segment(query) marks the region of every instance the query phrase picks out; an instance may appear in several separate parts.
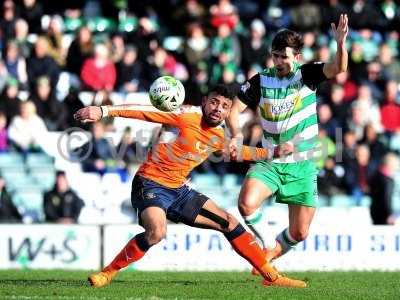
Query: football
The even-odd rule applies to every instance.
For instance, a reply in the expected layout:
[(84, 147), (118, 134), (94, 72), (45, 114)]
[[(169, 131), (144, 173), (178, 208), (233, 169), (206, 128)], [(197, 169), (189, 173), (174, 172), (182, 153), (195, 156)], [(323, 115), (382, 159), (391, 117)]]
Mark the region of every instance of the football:
[(172, 111), (177, 109), (183, 104), (185, 97), (185, 90), (183, 84), (177, 79), (171, 76), (163, 76), (158, 78), (152, 83), (150, 87), (149, 94), (150, 100), (153, 106), (162, 111)]

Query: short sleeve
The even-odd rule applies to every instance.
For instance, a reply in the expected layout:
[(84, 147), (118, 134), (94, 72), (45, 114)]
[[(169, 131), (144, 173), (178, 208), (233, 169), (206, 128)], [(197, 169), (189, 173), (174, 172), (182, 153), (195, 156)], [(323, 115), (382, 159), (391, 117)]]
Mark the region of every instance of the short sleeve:
[(250, 107), (255, 108), (259, 103), (261, 95), (260, 80), (260, 75), (259, 73), (255, 75), (242, 85), (238, 94), (238, 99), (245, 104)]
[(320, 62), (315, 62), (313, 63), (308, 63), (301, 66), (302, 77), (304, 84), (308, 86), (311, 90), (316, 90), (319, 84), (323, 82), (324, 81), (328, 80), (323, 71), (324, 63)]

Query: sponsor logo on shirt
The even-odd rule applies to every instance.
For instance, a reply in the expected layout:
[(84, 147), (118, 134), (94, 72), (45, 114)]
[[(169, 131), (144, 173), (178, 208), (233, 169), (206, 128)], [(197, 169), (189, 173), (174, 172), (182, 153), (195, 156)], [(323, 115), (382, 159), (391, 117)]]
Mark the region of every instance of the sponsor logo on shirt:
[(295, 102), (293, 98), (292, 100), (286, 101), (282, 103), (274, 104), (271, 105), (271, 113), (274, 115), (278, 115), (292, 110), (294, 106)]

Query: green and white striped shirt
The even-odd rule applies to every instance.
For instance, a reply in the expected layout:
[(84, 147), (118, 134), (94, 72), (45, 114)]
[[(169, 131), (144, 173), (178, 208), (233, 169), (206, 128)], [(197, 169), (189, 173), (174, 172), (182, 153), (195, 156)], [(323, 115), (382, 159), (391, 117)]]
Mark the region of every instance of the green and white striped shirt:
[(310, 63), (305, 65), (294, 64), (293, 69), (287, 76), (281, 78), (277, 77), (275, 68), (268, 68), (254, 76), (242, 86), (238, 96), (241, 101), (251, 107), (258, 107), (263, 130), (263, 137), (262, 141), (263, 147), (268, 148), (290, 141), (295, 145), (296, 153), (284, 158), (274, 159), (273, 162), (282, 163), (291, 163), (310, 159), (314, 157), (318, 131), (318, 123), (316, 105), (316, 88), (318, 84), (327, 79), (323, 72), (323, 63)]

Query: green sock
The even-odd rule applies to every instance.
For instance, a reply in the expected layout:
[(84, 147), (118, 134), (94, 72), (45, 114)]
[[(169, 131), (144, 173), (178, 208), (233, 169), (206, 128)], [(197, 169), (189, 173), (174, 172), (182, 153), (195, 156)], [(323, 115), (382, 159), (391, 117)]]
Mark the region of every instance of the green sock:
[(254, 234), (256, 238), (259, 242), (263, 248), (272, 249), (276, 247), (276, 241), (273, 235), (268, 229), (268, 224), (261, 209), (258, 209), (252, 214), (248, 216), (243, 216), (245, 223)]

